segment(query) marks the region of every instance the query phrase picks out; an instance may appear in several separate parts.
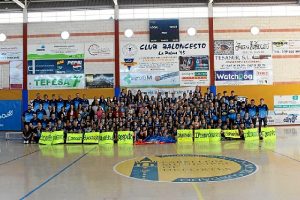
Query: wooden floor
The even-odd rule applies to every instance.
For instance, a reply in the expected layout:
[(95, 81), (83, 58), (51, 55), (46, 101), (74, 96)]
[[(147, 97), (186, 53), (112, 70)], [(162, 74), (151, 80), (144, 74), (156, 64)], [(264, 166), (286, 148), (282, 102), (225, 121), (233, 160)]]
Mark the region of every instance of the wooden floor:
[[(195, 199), (216, 200), (250, 200), (254, 199), (287, 200), (300, 200), (299, 182), (300, 178), (300, 127), (287, 127), (285, 128), (277, 128), (277, 139), (275, 143), (257, 142), (246, 143), (242, 141), (229, 141), (221, 142), (218, 146), (207, 144), (182, 145), (176, 144), (135, 146), (128, 145), (122, 146), (112, 145), (68, 145), (52, 146), (26, 145), (16, 141), (0, 141), (0, 199), (6, 200), (15, 199), (35, 199), (39, 200), (68, 199), (82, 199), (86, 200), (95, 199), (115, 200), (120, 199), (135, 199), (139, 200), (148, 199), (178, 199), (191, 200)], [(193, 183), (174, 183), (137, 180), (119, 175), (113, 169), (116, 164), (122, 161), (137, 157), (159, 155), (163, 154), (197, 154), (220, 155), (247, 160), (257, 165), (258, 171), (253, 175), (238, 179), (219, 182)]]

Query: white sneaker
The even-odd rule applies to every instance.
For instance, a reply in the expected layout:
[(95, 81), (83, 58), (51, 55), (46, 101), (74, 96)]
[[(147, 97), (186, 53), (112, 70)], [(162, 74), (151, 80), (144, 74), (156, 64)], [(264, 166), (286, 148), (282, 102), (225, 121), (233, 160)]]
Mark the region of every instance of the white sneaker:
[(23, 143), (26, 144), (26, 143), (25, 139)]

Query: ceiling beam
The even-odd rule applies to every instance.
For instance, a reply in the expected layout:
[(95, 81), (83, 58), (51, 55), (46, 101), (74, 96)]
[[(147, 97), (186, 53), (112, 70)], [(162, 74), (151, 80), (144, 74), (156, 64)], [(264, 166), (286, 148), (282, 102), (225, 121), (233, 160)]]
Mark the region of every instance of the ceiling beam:
[(14, 2), (18, 5), (23, 9), (25, 9), (26, 6), (21, 2), (18, 0), (11, 0)]

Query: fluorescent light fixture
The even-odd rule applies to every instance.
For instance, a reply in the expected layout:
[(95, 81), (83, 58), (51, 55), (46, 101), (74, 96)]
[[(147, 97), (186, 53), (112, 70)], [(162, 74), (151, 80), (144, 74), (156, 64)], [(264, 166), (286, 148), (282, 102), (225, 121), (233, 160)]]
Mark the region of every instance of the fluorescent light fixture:
[(197, 32), (195, 28), (193, 27), (191, 27), (187, 29), (187, 32), (189, 36), (195, 36)]
[(254, 26), (250, 28), (252, 29), (250, 30), (252, 35), (256, 35), (259, 34), (260, 30), (258, 27)]
[(134, 35), (134, 34), (133, 30), (129, 29), (126, 29), (124, 33), (125, 37), (130, 38)]
[(0, 42), (4, 42), (6, 39), (7, 38), (5, 34), (3, 33), (1, 33), (0, 36)]
[(64, 40), (65, 40), (69, 39), (70, 35), (71, 34), (67, 31), (63, 31), (61, 34), (61, 38)]

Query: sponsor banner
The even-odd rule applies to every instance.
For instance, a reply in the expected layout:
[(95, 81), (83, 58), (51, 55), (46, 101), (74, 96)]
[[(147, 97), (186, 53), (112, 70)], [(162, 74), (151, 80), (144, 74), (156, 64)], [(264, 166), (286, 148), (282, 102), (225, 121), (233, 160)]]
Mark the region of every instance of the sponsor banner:
[(278, 114), (278, 115), (271, 111), (270, 110), (267, 118), (268, 122), (268, 125), (296, 125), (300, 124), (300, 116), (296, 114), (286, 114), (282, 115)]
[(121, 71), (121, 78), (120, 82), (122, 87), (146, 87), (161, 86), (159, 87), (168, 86), (179, 86), (179, 73), (178, 71), (176, 72), (159, 72), (139, 73), (122, 73)]
[(240, 130), (235, 129), (237, 130), (224, 130), (224, 134), (226, 138), (240, 138), (239, 131)]
[(58, 74), (56, 75), (28, 75), (28, 89), (32, 90), (37, 89), (83, 89), (85, 86), (85, 76), (82, 74)]
[(209, 129), (198, 129), (200, 130), (195, 130), (194, 137), (194, 141), (195, 143), (202, 142), (209, 142), (210, 132), (209, 134)]
[(1, 45), (0, 48), (0, 61), (8, 61), (19, 60), (23, 60), (23, 50), (22, 46), (11, 46)]
[(33, 45), (29, 45), (28, 48), (28, 60), (41, 60), (62, 59), (84, 59), (84, 45), (83, 43), (81, 44), (49, 44)]
[(264, 140), (275, 140), (276, 138), (276, 132), (274, 127), (269, 127), (265, 128), (262, 128), (261, 131), (262, 135), (264, 138)]
[(253, 128), (251, 129), (247, 129), (243, 130), (245, 139), (245, 141), (248, 141), (259, 140), (259, 135), (258, 130), (257, 128)]
[(84, 72), (84, 60), (82, 59), (70, 59), (66, 60), (36, 60), (28, 61), (28, 74), (83, 74)]
[(287, 95), (283, 96), (274, 96), (274, 111), (276, 115), (300, 115), (300, 95)]
[(89, 133), (85, 133), (84, 135), (83, 142), (85, 144), (98, 144), (99, 142), (99, 132), (93, 132)]
[(9, 66), (10, 73), (9, 77), (10, 81), (10, 89), (22, 89), (23, 83), (23, 61), (19, 61), (21, 60), (17, 61), (10, 61)]
[(216, 71), (215, 74), (216, 81), (216, 85), (250, 85), (255, 84), (254, 79), (254, 74), (253, 70), (245, 70), (241, 71)]
[(99, 138), (99, 144), (113, 144), (114, 142), (114, 133), (112, 132), (102, 132), (104, 133), (100, 133)]
[(17, 100), (0, 100), (0, 131), (8, 131), (6, 130), (15, 131), (20, 131), (21, 129), (21, 115), (22, 117), (21, 110), (21, 101)]
[(53, 145), (58, 144), (63, 144), (64, 142), (64, 132), (62, 131), (56, 131), (52, 133), (53, 139), (52, 143)]
[(272, 43), (271, 41), (253, 40), (235, 40), (234, 43), (234, 55), (247, 55), (251, 54), (254, 55), (258, 55), (262, 56), (263, 55), (267, 56), (272, 55)]
[(118, 144), (133, 144), (133, 132), (131, 131), (118, 131)]
[(87, 74), (85, 75), (86, 81), (86, 87), (89, 88), (113, 88), (114, 84), (114, 75), (112, 74)]
[[(120, 72), (159, 72), (178, 71), (179, 65), (179, 57), (194, 57), (195, 65), (193, 66), (199, 68), (204, 67), (204, 61), (202, 62), (200, 58), (204, 58), (201, 56), (192, 56), (195, 55), (208, 55), (209, 51), (209, 46), (207, 41), (199, 42), (186, 42), (164, 43), (122, 43), (120, 49), (121, 53), (120, 58)], [(199, 62), (197, 65), (196, 61)]]
[(114, 58), (114, 44), (113, 42), (109, 43), (108, 42), (105, 42), (101, 43), (85, 43), (85, 51), (84, 58), (87, 59), (95, 59), (110, 58)]
[(256, 84), (261, 85), (272, 85), (273, 83), (273, 71), (271, 70), (255, 70), (254, 72), (255, 74), (254, 79), (256, 80)]
[(193, 130), (189, 129), (184, 129), (186, 130), (177, 130), (177, 142), (180, 143), (193, 143)]
[(264, 69), (272, 69), (272, 56), (270, 55), (258, 55), (247, 54), (243, 55), (215, 55), (215, 69), (218, 70), (245, 70)]
[(180, 87), (176, 88), (130, 88), (133, 94), (136, 94), (139, 89), (144, 95), (148, 95), (149, 97), (154, 96), (156, 97), (159, 91), (164, 98), (166, 92), (167, 92), (169, 97), (173, 96), (170, 94), (174, 93), (174, 94), (177, 99), (180, 95), (182, 98), (183, 94), (183, 93), (190, 94), (188, 93), (193, 92), (195, 91), (195, 87)]
[(214, 43), (214, 55), (234, 55), (234, 40), (215, 40)]
[(221, 140), (221, 129), (209, 129), (210, 136), (209, 139), (210, 142), (217, 142)]
[(66, 143), (79, 144), (81, 144), (83, 139), (83, 134), (81, 133), (69, 133), (68, 132), (67, 137)]
[(39, 140), (39, 144), (47, 145), (51, 145), (53, 140), (52, 132), (42, 132), (41, 136)]
[(209, 79), (209, 71), (181, 71), (180, 74), (180, 86), (207, 86), (210, 84)]
[(300, 54), (300, 40), (280, 40), (276, 41), (273, 41), (272, 46), (273, 44), (273, 54), (293, 54)]
[[(268, 85), (273, 84), (272, 61), (272, 41), (245, 40), (216, 40), (214, 49), (215, 53), (214, 61), (215, 59), (216, 79), (217, 85)], [(251, 76), (245, 76), (247, 72), (247, 74)], [(228, 70), (228, 73), (224, 72)]]
[(179, 59), (179, 70), (182, 71), (190, 71), (205, 70), (209, 70), (209, 63), (208, 56), (206, 55), (198, 56), (180, 56)]

